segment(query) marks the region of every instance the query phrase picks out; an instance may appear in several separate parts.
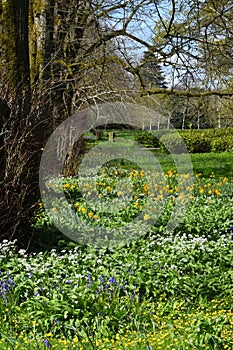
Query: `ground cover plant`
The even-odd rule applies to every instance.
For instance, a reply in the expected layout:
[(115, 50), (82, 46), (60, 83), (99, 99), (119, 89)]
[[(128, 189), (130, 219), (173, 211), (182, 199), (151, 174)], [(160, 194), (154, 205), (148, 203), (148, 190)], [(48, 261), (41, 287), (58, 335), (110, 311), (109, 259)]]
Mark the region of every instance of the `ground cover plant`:
[[(186, 205), (182, 192), (182, 183), (191, 178), (191, 174), (183, 174), (179, 183), (177, 171), (168, 169), (155, 193), (154, 200), (158, 202), (163, 199), (163, 210), (150, 231), (142, 233), (138, 239), (126, 244), (112, 248), (90, 247), (71, 242), (60, 242), (59, 246), (48, 251), (29, 253), (23, 250), (17, 252), (14, 242), (3, 241), (0, 248), (0, 349), (146, 349), (231, 349), (233, 344), (233, 314), (232, 310), (233, 268), (233, 222), (232, 207), (233, 181), (224, 175), (219, 177), (213, 173), (205, 177), (196, 173), (193, 185), (187, 188), (185, 194), (190, 199), (183, 219), (172, 233), (167, 228), (167, 222), (177, 200)], [(100, 169), (95, 189), (89, 187), (88, 191), (95, 191), (111, 203), (119, 199), (123, 201), (124, 192), (130, 182), (133, 195), (127, 212), (123, 212), (107, 221), (99, 207), (89, 209), (80, 193), (80, 185), (76, 178), (61, 178), (52, 180), (58, 191), (65, 191), (67, 199), (77, 215), (94, 226), (99, 222), (109, 227), (112, 222), (120, 227), (123, 219), (129, 221), (143, 209), (151, 192), (144, 172), (121, 161), (121, 164), (107, 164)], [(39, 202), (34, 224), (39, 231), (53, 235), (55, 230), (51, 223), (50, 214), (44, 211), (43, 204)], [(147, 223), (151, 219), (148, 214), (144, 214), (137, 231), (144, 230), (143, 222)], [(55, 213), (59, 204), (57, 201), (52, 208)], [(116, 182), (120, 179), (122, 188)]]
[(35, 347), (40, 348), (75, 349), (132, 349), (185, 349), (231, 349), (232, 345), (233, 320), (232, 305), (232, 241), (226, 236), (217, 242), (210, 239), (182, 235), (176, 238), (169, 236), (157, 240), (147, 239), (124, 249), (113, 251), (84, 249), (77, 247), (58, 253), (54, 250), (49, 254), (40, 254), (28, 256), (23, 250), (16, 255), (13, 248), (8, 242), (4, 242), (1, 247), (4, 253), (1, 264), (1, 349), (10, 348), (31, 349)]

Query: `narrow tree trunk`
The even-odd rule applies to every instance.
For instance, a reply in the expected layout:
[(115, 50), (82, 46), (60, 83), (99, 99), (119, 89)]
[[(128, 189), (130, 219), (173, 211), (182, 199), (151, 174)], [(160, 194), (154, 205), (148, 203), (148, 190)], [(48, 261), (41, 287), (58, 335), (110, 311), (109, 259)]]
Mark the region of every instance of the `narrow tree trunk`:
[(168, 114), (167, 123), (167, 129), (170, 129), (170, 123), (171, 117), (171, 113), (169, 110)]
[(55, 52), (54, 53), (55, 48), (54, 41), (54, 14), (55, 0), (51, 0), (46, 2), (45, 19), (45, 25), (43, 29), (45, 35), (43, 53), (43, 81), (48, 82), (46, 81), (51, 81), (52, 75), (53, 56)]
[(5, 134), (4, 126), (6, 122), (10, 115), (10, 109), (6, 101), (0, 98), (0, 182), (3, 183), (4, 176), (5, 174), (6, 158), (4, 140), (4, 132)]

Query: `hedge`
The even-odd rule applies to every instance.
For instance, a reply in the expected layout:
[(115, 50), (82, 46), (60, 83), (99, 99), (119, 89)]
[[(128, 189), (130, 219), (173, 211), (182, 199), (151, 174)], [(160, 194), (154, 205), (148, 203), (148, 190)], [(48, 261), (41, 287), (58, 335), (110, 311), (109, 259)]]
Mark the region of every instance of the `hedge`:
[[(137, 134), (135, 140), (140, 143), (146, 147), (160, 147), (160, 152), (167, 153), (184, 153), (187, 151), (190, 153), (197, 153), (220, 152), (228, 152), (233, 151), (233, 128), (229, 128), (225, 129), (214, 129), (192, 130), (165, 130), (143, 131)], [(184, 145), (186, 146), (186, 151), (184, 146)]]

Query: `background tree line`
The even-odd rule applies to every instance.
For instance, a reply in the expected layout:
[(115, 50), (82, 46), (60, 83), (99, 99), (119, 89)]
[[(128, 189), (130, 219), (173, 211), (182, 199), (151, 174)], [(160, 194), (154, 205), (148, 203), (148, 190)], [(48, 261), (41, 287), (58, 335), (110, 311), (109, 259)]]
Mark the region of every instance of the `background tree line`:
[[(100, 0), (94, 1), (78, 0), (74, 1), (60, 0), (0, 0), (0, 125), (1, 129), (0, 150), (1, 160), (0, 185), (0, 238), (16, 239), (27, 248), (33, 240), (33, 233), (31, 227), (31, 218), (39, 197), (38, 172), (41, 155), (47, 139), (52, 132), (61, 122), (74, 113), (92, 104), (96, 104), (106, 101), (132, 101), (143, 104), (155, 109), (167, 118), (167, 128), (171, 123), (178, 128), (200, 128), (213, 126), (220, 127), (232, 125), (232, 60), (232, 33), (233, 5), (232, 1), (198, 0), (161, 1), (143, 0)], [(81, 138), (74, 147), (67, 160), (66, 169), (67, 173), (72, 173), (75, 158), (83, 149), (83, 143)]]

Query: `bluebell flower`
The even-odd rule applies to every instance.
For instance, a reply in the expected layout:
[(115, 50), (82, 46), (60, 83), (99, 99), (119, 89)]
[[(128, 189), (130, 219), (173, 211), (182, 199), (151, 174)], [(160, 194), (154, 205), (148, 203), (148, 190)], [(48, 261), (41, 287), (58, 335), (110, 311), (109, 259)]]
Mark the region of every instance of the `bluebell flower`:
[(118, 284), (116, 278), (115, 280), (115, 276), (114, 278), (113, 276), (109, 278), (109, 283), (111, 284), (116, 283), (114, 284)]
[(103, 276), (101, 275), (99, 279), (100, 281), (100, 283), (105, 283), (105, 280)]
[(92, 286), (93, 282), (93, 281), (90, 274), (89, 273), (85, 276), (87, 276), (89, 282), (88, 287), (89, 288)]
[(45, 346), (49, 348), (53, 348), (52, 347), (50, 343), (47, 339), (43, 339), (42, 342), (44, 342)]
[(11, 288), (16, 286), (15, 282), (13, 281), (13, 277), (8, 274), (9, 278), (4, 280), (0, 280), (0, 295), (4, 301), (7, 306), (8, 303), (7, 295)]

